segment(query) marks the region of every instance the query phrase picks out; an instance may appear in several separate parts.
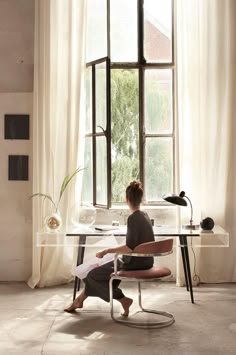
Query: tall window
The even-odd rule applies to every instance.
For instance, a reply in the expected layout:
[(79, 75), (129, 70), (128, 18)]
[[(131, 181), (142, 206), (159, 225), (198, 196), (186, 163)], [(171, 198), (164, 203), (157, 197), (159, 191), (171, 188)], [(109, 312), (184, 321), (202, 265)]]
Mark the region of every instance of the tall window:
[(174, 52), (173, 0), (88, 0), (87, 27), (87, 104), (85, 158), (85, 164), (86, 168), (84, 178), (83, 199), (92, 202), (97, 205), (108, 206), (125, 201), (124, 189), (132, 179), (139, 179), (143, 182), (145, 204), (159, 204), (163, 194), (173, 190), (174, 186), (175, 137), (174, 126), (174, 73), (175, 69)]

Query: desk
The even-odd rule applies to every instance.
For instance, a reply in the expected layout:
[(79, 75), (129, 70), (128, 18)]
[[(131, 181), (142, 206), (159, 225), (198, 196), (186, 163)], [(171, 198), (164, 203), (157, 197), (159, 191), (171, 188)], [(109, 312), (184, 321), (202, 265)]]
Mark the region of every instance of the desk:
[[(191, 238), (191, 245), (195, 247), (229, 247), (229, 234), (224, 229), (216, 225), (212, 231), (193, 230), (183, 229), (179, 227), (157, 226), (153, 227), (155, 239), (174, 238), (180, 243), (174, 243), (181, 247), (181, 252), (187, 290), (190, 292), (191, 302), (194, 303), (191, 274), (188, 249), (188, 239)], [(111, 235), (115, 236), (117, 240), (120, 238), (124, 239), (126, 235), (126, 226), (121, 226), (114, 230), (102, 231), (97, 230), (93, 227), (89, 228), (83, 227), (77, 229), (69, 227), (63, 231), (55, 233), (38, 232), (36, 238), (38, 247), (59, 246), (69, 246), (78, 247), (77, 261), (77, 265), (80, 265), (83, 261), (85, 247), (95, 247), (95, 244), (87, 244), (87, 238), (91, 237), (93, 241), (100, 240), (100, 239), (104, 240), (104, 245), (99, 245), (102, 249), (107, 247), (106, 239)], [(73, 300), (75, 299), (77, 290), (80, 288), (80, 281), (76, 276), (75, 278)]]

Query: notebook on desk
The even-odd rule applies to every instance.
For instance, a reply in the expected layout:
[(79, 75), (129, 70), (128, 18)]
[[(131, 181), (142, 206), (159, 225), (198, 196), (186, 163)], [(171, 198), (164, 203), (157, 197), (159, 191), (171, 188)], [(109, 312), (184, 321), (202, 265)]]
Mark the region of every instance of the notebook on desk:
[(120, 228), (119, 226), (105, 225), (95, 225), (93, 226), (95, 230), (100, 231), (106, 231), (119, 230)]

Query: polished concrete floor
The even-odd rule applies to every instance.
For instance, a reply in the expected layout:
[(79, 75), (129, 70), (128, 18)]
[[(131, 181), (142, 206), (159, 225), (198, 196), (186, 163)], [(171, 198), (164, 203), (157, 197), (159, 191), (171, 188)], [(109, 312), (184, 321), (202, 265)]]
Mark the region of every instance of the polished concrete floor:
[[(157, 354), (175, 355), (196, 354), (216, 355), (221, 354), (236, 354), (236, 284), (202, 285), (194, 288), (195, 304), (191, 304), (189, 295), (185, 288), (176, 287), (174, 283), (152, 284), (148, 289), (144, 289), (144, 303), (151, 307), (172, 312), (175, 317), (175, 323), (169, 327), (158, 329), (135, 329), (113, 322), (110, 317), (108, 304), (99, 299), (91, 298), (87, 300), (82, 311), (70, 314), (63, 311), (63, 307), (71, 302), (72, 285), (31, 290), (25, 283), (1, 282), (0, 287), (0, 354), (58, 355), (63, 354), (122, 355)], [(136, 290), (128, 285), (123, 287), (127, 296), (133, 297)], [(115, 312), (119, 315), (120, 305), (116, 302)], [(133, 303), (132, 310), (136, 309), (137, 304)]]

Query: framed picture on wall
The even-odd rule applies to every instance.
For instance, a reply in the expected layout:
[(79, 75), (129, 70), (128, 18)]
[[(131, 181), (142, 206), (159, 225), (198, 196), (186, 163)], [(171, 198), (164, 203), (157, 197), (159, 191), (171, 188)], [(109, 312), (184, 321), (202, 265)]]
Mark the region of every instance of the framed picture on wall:
[(29, 157), (25, 155), (9, 155), (8, 158), (8, 180), (28, 180), (28, 163)]
[(4, 119), (4, 138), (7, 139), (20, 139), (27, 140), (30, 138), (29, 129), (29, 115), (27, 114), (5, 114)]

